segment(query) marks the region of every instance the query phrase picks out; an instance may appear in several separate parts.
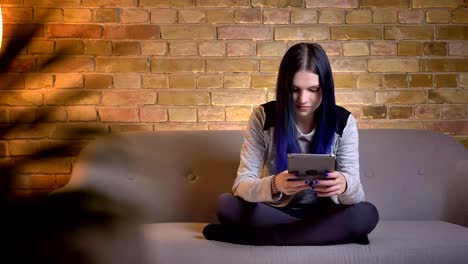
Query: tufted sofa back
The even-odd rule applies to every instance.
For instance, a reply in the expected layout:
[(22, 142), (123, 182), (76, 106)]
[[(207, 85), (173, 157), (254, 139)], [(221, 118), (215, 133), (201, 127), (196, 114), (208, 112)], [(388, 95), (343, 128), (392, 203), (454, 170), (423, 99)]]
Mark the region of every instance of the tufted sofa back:
[[(84, 149), (74, 167), (72, 178), (64, 189), (81, 187), (92, 188), (106, 193), (115, 199), (138, 205), (145, 213), (145, 222), (216, 222), (215, 209), (217, 196), (224, 192), (230, 192), (233, 181), (236, 175), (243, 136), (243, 131), (166, 131), (164, 132), (138, 132), (112, 136), (94, 141)], [(463, 192), (468, 185), (468, 154), (465, 148), (450, 137), (430, 131), (417, 130), (374, 129), (372, 130), (360, 130), (360, 153), (361, 177), (367, 200), (374, 203), (380, 211), (381, 220), (443, 220), (468, 226), (468, 195)]]

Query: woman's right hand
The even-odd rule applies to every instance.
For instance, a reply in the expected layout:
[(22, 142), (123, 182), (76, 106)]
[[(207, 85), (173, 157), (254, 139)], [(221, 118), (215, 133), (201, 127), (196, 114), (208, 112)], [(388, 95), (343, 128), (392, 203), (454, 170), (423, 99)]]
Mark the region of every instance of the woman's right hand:
[(297, 193), (303, 190), (310, 189), (311, 187), (305, 180), (297, 181), (288, 181), (288, 179), (292, 179), (296, 178), (295, 174), (294, 173), (290, 173), (286, 170), (277, 175), (275, 178), (275, 183), (278, 190), (283, 193), (287, 195), (292, 195)]

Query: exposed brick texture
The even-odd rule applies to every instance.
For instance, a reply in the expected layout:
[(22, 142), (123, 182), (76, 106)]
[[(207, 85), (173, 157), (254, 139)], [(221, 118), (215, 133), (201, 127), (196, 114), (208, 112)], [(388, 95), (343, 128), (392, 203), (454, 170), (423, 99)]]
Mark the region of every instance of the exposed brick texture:
[[(2, 4), (4, 24), (4, 44), (11, 40), (15, 28), (27, 29), (37, 26), (34, 38), (14, 61), (7, 74), (1, 76), (0, 123), (21, 122), (22, 127), (8, 133), (0, 143), (0, 156), (7, 158), (28, 155), (41, 147), (69, 140), (84, 142), (89, 139), (77, 137), (71, 139), (68, 129), (84, 125), (113, 133), (123, 133), (131, 131), (244, 129), (250, 113), (255, 106), (274, 99), (278, 67), (287, 48), (299, 42), (317, 42), (323, 46), (329, 57), (334, 76), (337, 103), (349, 109), (356, 116), (360, 128), (405, 128), (428, 129), (452, 135), (468, 147), (468, 136), (468, 44), (468, 12), (465, 0), (155, 0), (9, 0)], [(52, 161), (39, 162), (23, 169), (23, 176), (17, 187), (23, 191), (46, 191), (62, 186), (68, 181), (73, 159), (60, 159)], [(53, 54), (64, 54), (64, 61), (44, 68), (40, 67)], [(30, 123), (48, 111), (52, 112), (34, 129), (30, 129)]]

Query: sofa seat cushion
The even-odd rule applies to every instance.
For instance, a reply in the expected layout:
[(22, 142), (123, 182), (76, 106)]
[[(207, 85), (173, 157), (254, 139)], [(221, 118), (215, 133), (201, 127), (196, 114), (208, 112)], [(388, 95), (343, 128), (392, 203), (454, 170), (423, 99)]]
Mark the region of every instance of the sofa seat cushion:
[(349, 244), (333, 246), (246, 246), (206, 240), (201, 232), (206, 223), (167, 223), (147, 224), (142, 226), (147, 248), (148, 263), (156, 263), (161, 264), (168, 263), (201, 263), (205, 264), (218, 263), (226, 264), (251, 263), (302, 263), (371, 263), (375, 264), (384, 263), (468, 263), (468, 228), (441, 221), (381, 221), (369, 237), (370, 245)]

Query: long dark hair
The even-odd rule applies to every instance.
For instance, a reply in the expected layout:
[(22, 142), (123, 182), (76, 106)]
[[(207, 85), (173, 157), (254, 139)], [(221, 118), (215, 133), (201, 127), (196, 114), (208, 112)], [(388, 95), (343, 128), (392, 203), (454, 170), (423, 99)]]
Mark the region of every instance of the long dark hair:
[(276, 146), (276, 166), (277, 174), (287, 169), (287, 154), (301, 152), (296, 139), (296, 130), (292, 83), (295, 75), (298, 71), (305, 70), (315, 73), (319, 76), (319, 84), (322, 91), (322, 101), (320, 105), (314, 113), (315, 127), (315, 132), (312, 141), (311, 147), (308, 152), (318, 154), (326, 154), (331, 153), (331, 147), (337, 123), (333, 76), (328, 58), (324, 50), (319, 44), (311, 43), (299, 43), (288, 49), (281, 62), (277, 79), (276, 96), (275, 142)]

